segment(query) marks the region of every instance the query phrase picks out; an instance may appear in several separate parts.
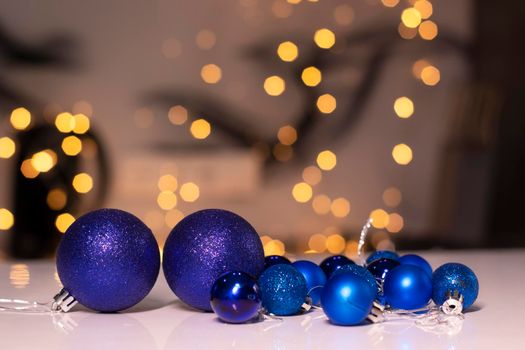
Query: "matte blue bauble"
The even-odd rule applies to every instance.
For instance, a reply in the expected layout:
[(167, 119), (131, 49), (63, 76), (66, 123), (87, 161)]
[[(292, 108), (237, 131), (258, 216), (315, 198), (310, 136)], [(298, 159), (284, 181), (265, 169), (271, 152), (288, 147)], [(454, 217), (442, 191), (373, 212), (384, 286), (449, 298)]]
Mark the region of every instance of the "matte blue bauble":
[(385, 258), (381, 258), (374, 261), (367, 266), (367, 268), (375, 278), (377, 281), (383, 282), (388, 273), (399, 266), (401, 264), (396, 260)]
[(350, 272), (345, 272), (335, 275), (329, 279), (325, 285), (321, 294), (321, 303), (323, 310), (332, 324), (347, 326), (359, 324), (363, 322), (371, 311), (372, 305), (376, 295), (366, 280), (362, 277)]
[(432, 280), (424, 270), (417, 266), (407, 264), (399, 266), (388, 273), (384, 281), (383, 288), (384, 297), (387, 304), (396, 309), (412, 310), (421, 308), (426, 306), (432, 295)]
[(373, 292), (378, 294), (378, 285), (376, 280), (372, 274), (365, 268), (359, 265), (355, 264), (349, 264), (351, 265), (346, 265), (335, 271), (332, 275), (333, 277), (341, 273), (347, 272), (355, 274), (365, 279)]
[(453, 292), (457, 290), (463, 297), (463, 309), (466, 309), (472, 305), (477, 298), (479, 290), (479, 283), (477, 278), (473, 271), (468, 267), (459, 263), (447, 263), (436, 269), (432, 277), (433, 290), (433, 294), (432, 298), (437, 305), (442, 305), (446, 298), (447, 291)]
[(234, 271), (243, 271), (256, 278), (264, 268), (264, 254), (261, 241), (256, 231), (248, 222), (238, 215), (228, 211), (219, 209), (208, 209), (199, 211), (189, 215), (179, 222), (171, 232), (165, 244), (163, 258), (163, 268), (166, 279), (171, 289), (183, 302), (197, 309), (211, 311), (210, 302), (210, 294), (213, 283), (224, 273)]
[(244, 323), (253, 319), (258, 315), (261, 308), (261, 296), (260, 289), (255, 279), (243, 272), (230, 272), (219, 277), (212, 287), (211, 292), (211, 299), (210, 303), (212, 309), (222, 321), (229, 323)]
[(399, 256), (396, 252), (385, 250), (378, 250), (370, 254), (366, 260), (367, 265), (374, 261), (379, 259), (382, 258), (386, 258), (394, 260), (398, 260)]
[(283, 264), (277, 264), (264, 271), (259, 278), (258, 283), (261, 289), (262, 297), (262, 306), (270, 313), (280, 316), (293, 315), (299, 313), (302, 305), (306, 300), (308, 290), (307, 289), (306, 281), (302, 274), (295, 268), (291, 265)]
[(266, 269), (271, 266), (278, 264), (291, 264), (291, 261), (285, 257), (283, 256), (275, 255), (265, 256), (265, 264), (264, 269)]
[(350, 259), (345, 256), (341, 255), (335, 255), (327, 258), (322, 261), (320, 265), (321, 269), (325, 272), (325, 274), (328, 279), (332, 276), (333, 272), (345, 265), (354, 264), (354, 262)]
[(402, 265), (408, 264), (417, 266), (421, 268), (431, 277), (432, 277), (432, 268), (428, 261), (421, 257), (421, 256), (414, 254), (408, 254), (400, 257), (398, 260)]
[(56, 257), (57, 271), (64, 288), (81, 304), (96, 311), (107, 312), (114, 312), (129, 308), (142, 300), (151, 290), (158, 276), (160, 265), (160, 257), (158, 245), (151, 231), (141, 220), (129, 213), (114, 209), (101, 209), (87, 214), (79, 218), (68, 228), (59, 245)]
[(304, 260), (298, 260), (300, 261), (295, 261), (292, 265), (302, 274), (306, 281), (308, 293), (312, 300), (312, 304), (318, 306), (320, 303), (320, 298), (321, 292), (323, 287), (326, 282), (326, 277), (324, 271), (316, 264), (310, 261)]

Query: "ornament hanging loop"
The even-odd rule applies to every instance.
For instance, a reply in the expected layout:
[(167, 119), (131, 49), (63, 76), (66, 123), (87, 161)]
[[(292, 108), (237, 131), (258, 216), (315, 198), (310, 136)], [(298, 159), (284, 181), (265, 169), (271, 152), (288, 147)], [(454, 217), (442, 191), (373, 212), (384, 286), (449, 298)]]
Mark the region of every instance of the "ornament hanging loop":
[(51, 305), (51, 309), (54, 311), (68, 312), (71, 308), (75, 306), (78, 302), (71, 294), (64, 289), (62, 289), (58, 294), (54, 296), (53, 301)]

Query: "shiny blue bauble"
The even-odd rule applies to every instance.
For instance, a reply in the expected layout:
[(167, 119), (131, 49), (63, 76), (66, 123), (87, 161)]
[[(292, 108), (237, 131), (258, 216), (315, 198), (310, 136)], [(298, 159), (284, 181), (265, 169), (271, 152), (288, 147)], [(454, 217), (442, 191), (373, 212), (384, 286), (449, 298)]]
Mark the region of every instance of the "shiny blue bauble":
[(351, 264), (343, 266), (334, 272), (331, 277), (333, 277), (339, 274), (349, 272), (347, 273), (352, 273), (361, 277), (364, 278), (371, 289), (374, 293), (378, 293), (378, 285), (376, 280), (372, 274), (365, 268), (359, 265), (355, 264)]
[(323, 270), (316, 264), (310, 261), (304, 260), (295, 261), (292, 265), (302, 274), (306, 281), (308, 293), (312, 300), (312, 304), (318, 306), (320, 303), (320, 297), (322, 289), (327, 280)]
[(325, 274), (328, 279), (332, 276), (333, 272), (345, 265), (354, 264), (354, 262), (350, 259), (345, 256), (341, 255), (335, 255), (327, 258), (322, 261), (320, 265), (321, 269), (325, 272)]
[(408, 264), (417, 266), (421, 268), (431, 277), (433, 272), (431, 265), (429, 264), (427, 260), (426, 260), (420, 256), (415, 254), (408, 254), (400, 257), (398, 260), (402, 265)]
[(381, 282), (384, 280), (388, 273), (399, 266), (401, 264), (396, 260), (391, 259), (387, 258), (381, 258), (374, 261), (367, 265), (367, 269), (371, 272), (375, 279)]
[(386, 303), (396, 309), (412, 310), (421, 308), (426, 306), (432, 295), (432, 280), (424, 270), (417, 266), (406, 264), (408, 265), (402, 265), (394, 269), (387, 274), (383, 286), (383, 292)]
[(325, 285), (321, 294), (321, 304), (324, 311), (331, 323), (344, 326), (355, 325), (362, 323), (370, 313), (376, 294), (370, 287), (367, 281), (362, 277), (350, 272), (346, 272), (335, 275), (329, 279)]
[(438, 305), (442, 305), (447, 298), (446, 294), (448, 291), (453, 292), (457, 290), (463, 297), (463, 311), (473, 304), (477, 298), (479, 290), (479, 282), (474, 272), (468, 267), (459, 263), (447, 263), (436, 269), (432, 277), (433, 291), (432, 300)]
[(265, 256), (265, 262), (264, 269), (266, 269), (270, 267), (271, 266), (278, 264), (291, 264), (291, 261), (285, 257), (283, 256), (275, 255)]
[(142, 300), (151, 290), (158, 276), (160, 265), (160, 255), (157, 243), (150, 229), (140, 220), (131, 214), (124, 211), (113, 209), (101, 209), (87, 214), (79, 218), (68, 228), (59, 245), (56, 256), (57, 271), (64, 288), (81, 304), (93, 310), (104, 312), (114, 312), (129, 308)]
[(399, 256), (396, 252), (385, 250), (378, 250), (370, 254), (366, 260), (367, 265), (374, 261), (379, 259), (382, 258), (386, 258), (394, 260), (398, 260)]
[(284, 316), (297, 314), (301, 309), (302, 304), (306, 301), (307, 293), (308, 292), (305, 278), (296, 268), (291, 265), (283, 264), (277, 264), (266, 269), (259, 278), (258, 283), (261, 289), (262, 299), (262, 305), (269, 313), (280, 316)]
[(194, 213), (187, 216), (177, 224), (168, 237), (164, 247), (163, 260), (163, 268), (166, 279), (171, 289), (184, 303), (201, 310), (211, 311), (210, 302), (210, 293), (213, 284), (222, 274), (233, 271), (243, 271), (256, 278), (262, 272), (264, 265), (264, 253), (261, 241), (256, 231), (248, 222), (238, 215), (228, 211), (219, 209), (206, 209)]
[(212, 287), (211, 292), (211, 299), (210, 303), (212, 309), (222, 321), (229, 323), (244, 323), (253, 319), (259, 314), (262, 302), (260, 289), (255, 279), (249, 275), (243, 272), (230, 272), (219, 277)]

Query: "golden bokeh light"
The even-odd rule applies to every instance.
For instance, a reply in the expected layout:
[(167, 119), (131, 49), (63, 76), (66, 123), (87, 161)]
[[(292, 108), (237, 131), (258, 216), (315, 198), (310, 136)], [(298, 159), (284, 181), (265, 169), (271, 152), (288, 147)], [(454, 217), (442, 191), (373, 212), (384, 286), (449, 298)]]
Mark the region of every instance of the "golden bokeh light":
[(317, 30), (314, 35), (314, 42), (321, 48), (325, 49), (329, 49), (334, 46), (336, 39), (335, 34), (330, 30), (326, 28), (322, 28), (322, 29)]
[(438, 84), (440, 80), (440, 70), (435, 67), (430, 65), (422, 69), (421, 75), (421, 79), (425, 85), (432, 86), (434, 86)]
[(303, 0), (286, 0), (289, 4), (293, 4), (294, 5), (298, 4)]
[(331, 204), (330, 210), (331, 210), (333, 216), (340, 218), (342, 218), (348, 216), (350, 212), (351, 208), (350, 203), (347, 199), (340, 197), (341, 198), (334, 199)]
[(20, 107), (13, 110), (10, 117), (10, 122), (14, 129), (19, 130), (23, 130), (27, 128), (30, 124), (31, 122), (31, 114), (26, 108)]
[(69, 156), (75, 156), (79, 154), (82, 150), (82, 142), (78, 137), (74, 136), (69, 136), (65, 138), (64, 138), (62, 142), (61, 147), (64, 153)]
[(285, 41), (285, 42), (280, 43), (277, 49), (277, 53), (280, 59), (286, 62), (291, 62), (293, 61), (297, 58), (299, 53), (298, 48), (293, 42), (289, 41)]
[(312, 188), (310, 185), (304, 182), (300, 182), (300, 183), (295, 184), (292, 190), (292, 195), (295, 200), (300, 203), (304, 203), (308, 202), (311, 198), (313, 193)]
[(328, 214), (331, 210), (331, 205), (332, 203), (329, 197), (323, 194), (315, 196), (312, 202), (312, 207), (315, 213), (319, 215), (324, 215)]
[(49, 191), (46, 200), (47, 205), (53, 210), (60, 210), (64, 208), (67, 203), (67, 195), (65, 191), (60, 188), (56, 188)]
[(319, 253), (326, 251), (326, 242), (327, 238), (325, 235), (319, 234), (315, 234), (311, 236), (309, 240), (308, 245), (310, 249)]
[(182, 199), (183, 200), (187, 202), (194, 202), (199, 198), (200, 194), (200, 190), (198, 186), (194, 183), (192, 182), (187, 182), (189, 183), (184, 183), (180, 188), (179, 193)]
[(165, 223), (168, 228), (172, 228), (178, 224), (184, 217), (184, 215), (181, 211), (177, 209), (173, 209), (173, 210), (168, 211), (165, 216)]
[(290, 4), (285, 1), (281, 0), (274, 0), (274, 1), (271, 7), (272, 12), (275, 17), (280, 19), (289, 17), (292, 13), (293, 12), (293, 8)]
[(161, 51), (165, 58), (170, 59), (174, 59), (181, 55), (182, 51), (182, 45), (179, 40), (178, 40), (174, 38), (169, 38), (164, 41), (161, 48)]
[(336, 154), (329, 150), (324, 150), (319, 153), (316, 160), (318, 165), (320, 169), (327, 171), (331, 170), (335, 167), (337, 163), (337, 159)]
[(147, 108), (141, 108), (137, 110), (136, 110), (134, 114), (134, 122), (137, 127), (141, 129), (146, 129), (150, 128), (153, 124), (155, 120), (155, 115), (153, 111), (151, 109)]
[(370, 217), (372, 220), (372, 226), (378, 229), (382, 229), (386, 227), (388, 225), (389, 221), (389, 216), (387, 212), (382, 209), (375, 209), (370, 213)]
[(408, 145), (404, 144), (399, 144), (395, 146), (394, 147), (392, 151), (392, 156), (395, 162), (401, 165), (405, 165), (409, 164), (412, 160), (413, 158), (413, 154), (412, 150)]
[(334, 19), (337, 24), (341, 26), (347, 26), (351, 24), (354, 18), (354, 12), (353, 8), (349, 5), (345, 4), (341, 4), (336, 7), (334, 11)]
[(260, 237), (261, 241), (262, 244), (265, 245), (271, 241), (272, 239), (271, 237), (267, 235), (264, 235)]
[(386, 7), (390, 7), (391, 8), (396, 6), (399, 2), (399, 0), (381, 0), (382, 4)]
[(160, 208), (164, 210), (170, 210), (176, 207), (177, 203), (177, 196), (171, 191), (163, 191), (161, 192), (160, 192), (157, 198), (157, 203)]
[(14, 141), (11, 138), (7, 137), (1, 137), (0, 140), (0, 158), (7, 159), (11, 158), (14, 154), (16, 150), (16, 146)]
[(58, 114), (55, 119), (55, 125), (58, 130), (63, 133), (68, 133), (73, 131), (75, 127), (75, 118), (71, 113), (67, 112), (63, 112), (59, 114)]
[(278, 96), (282, 94), (285, 90), (285, 81), (280, 77), (275, 75), (269, 77), (265, 79), (263, 87), (267, 94), (271, 96)]
[(302, 173), (302, 177), (304, 181), (305, 182), (312, 186), (316, 185), (321, 181), (322, 177), (322, 173), (320, 169), (316, 166), (309, 166), (304, 169)]
[(0, 208), (0, 230), (9, 230), (14, 224), (14, 216), (9, 210), (4, 208)]
[(347, 242), (345, 250), (345, 254), (348, 256), (356, 256), (358, 253), (358, 249), (359, 245), (357, 241), (353, 241), (353, 240)]
[(73, 116), (74, 122), (74, 126), (72, 131), (77, 134), (85, 134), (90, 128), (90, 120), (86, 115), (82, 114), (77, 114)]
[(395, 112), (399, 118), (408, 118), (412, 116), (414, 112), (414, 104), (410, 98), (403, 96), (405, 97), (400, 97), (395, 100), (394, 105), (393, 107)]
[(403, 11), (401, 15), (401, 20), (404, 25), (409, 28), (417, 28), (421, 22), (422, 18), (420, 13), (417, 9), (413, 8), (408, 8), (404, 10)]
[(404, 220), (402, 216), (396, 213), (391, 213), (389, 216), (389, 220), (387, 225), (386, 228), (388, 232), (392, 233), (396, 233), (400, 232), (403, 228), (404, 224)]
[(80, 101), (75, 102), (72, 108), (72, 112), (76, 114), (82, 114), (89, 117), (92, 116), (93, 112), (93, 106), (89, 102), (84, 100), (80, 100)]
[(47, 172), (51, 170), (56, 164), (57, 160), (57, 156), (55, 152), (51, 150), (47, 149), (48, 150), (41, 151), (34, 154), (31, 159), (31, 164), (34, 169), (39, 172)]
[(33, 167), (31, 159), (27, 159), (22, 162), (22, 163), (20, 167), (21, 172), (26, 178), (31, 179), (36, 178), (39, 174), (40, 172), (38, 171)]
[(333, 234), (329, 236), (328, 236), (326, 240), (326, 247), (329, 252), (333, 254), (339, 254), (345, 250), (346, 244), (345, 238), (338, 234)]
[(398, 32), (400, 36), (404, 39), (408, 40), (412, 39), (416, 37), (418, 32), (417, 28), (410, 28), (406, 27), (403, 23), (400, 23), (398, 27)]
[(413, 5), (416, 10), (418, 10), (422, 19), (427, 19), (432, 16), (433, 12), (433, 7), (431, 2), (427, 0), (417, 0)]
[(188, 117), (188, 113), (187, 109), (182, 106), (178, 105), (171, 107), (168, 112), (168, 117), (171, 123), (175, 125), (182, 125), (187, 121)]
[(415, 78), (420, 79), (421, 79), (421, 74), (424, 68), (430, 65), (430, 64), (427, 60), (423, 59), (422, 59), (415, 61), (412, 67), (412, 73)]
[(272, 153), (275, 158), (276, 159), (281, 162), (286, 162), (293, 158), (293, 148), (290, 146), (284, 145), (280, 143), (277, 143), (273, 148)]
[(438, 34), (438, 29), (437, 24), (430, 20), (425, 20), (427, 21), (422, 22), (418, 29), (419, 34), (423, 40), (433, 40)]
[(330, 94), (327, 93), (322, 95), (318, 97), (317, 102), (316, 104), (318, 109), (321, 113), (328, 114), (332, 113), (336, 108), (337, 104), (335, 97)]
[(277, 135), (278, 139), (281, 144), (289, 146), (293, 144), (297, 141), (297, 132), (295, 128), (289, 125), (285, 125), (279, 129)]
[(209, 84), (215, 84), (219, 82), (221, 80), (222, 76), (222, 71), (220, 67), (218, 65), (214, 64), (207, 64), (202, 67), (201, 72), (200, 74), (203, 81)]
[(271, 241), (264, 245), (263, 247), (265, 256), (276, 255), (284, 256), (285, 252), (285, 246), (283, 242), (279, 240), (271, 240)]
[(165, 216), (162, 211), (156, 210), (152, 210), (147, 212), (144, 216), (144, 222), (150, 229), (154, 231), (159, 230), (163, 228), (165, 224)]
[(209, 122), (204, 119), (198, 119), (194, 121), (193, 121), (190, 128), (190, 131), (193, 137), (197, 139), (204, 139), (208, 137), (211, 133), (211, 126)]
[(91, 176), (89, 174), (85, 173), (81, 173), (74, 176), (72, 183), (73, 187), (78, 193), (80, 193), (84, 194), (90, 192), (93, 187), (93, 180)]
[(63, 213), (59, 215), (58, 215), (55, 221), (55, 225), (59, 232), (64, 233), (65, 233), (70, 226), (74, 223), (75, 219), (71, 214), (67, 213)]
[(173, 192), (177, 189), (178, 185), (178, 182), (176, 177), (170, 174), (165, 174), (160, 177), (158, 181), (158, 187), (160, 191), (169, 191)]
[(29, 268), (27, 264), (13, 264), (10, 269), (9, 277), (10, 283), (14, 288), (18, 289), (22, 289), (26, 287), (30, 284), (30, 275)]
[(306, 86), (313, 87), (317, 86), (321, 81), (322, 79), (322, 75), (321, 71), (317, 68), (313, 66), (311, 66), (306, 68), (302, 71), (301, 78), (303, 82)]
[(388, 187), (383, 193), (382, 198), (384, 203), (389, 207), (396, 207), (400, 204), (402, 200), (402, 196), (401, 192), (398, 188), (394, 187)]
[(215, 46), (216, 42), (216, 36), (214, 32), (210, 30), (204, 29), (197, 33), (195, 40), (197, 47), (198, 47), (203, 50), (209, 50), (213, 48)]

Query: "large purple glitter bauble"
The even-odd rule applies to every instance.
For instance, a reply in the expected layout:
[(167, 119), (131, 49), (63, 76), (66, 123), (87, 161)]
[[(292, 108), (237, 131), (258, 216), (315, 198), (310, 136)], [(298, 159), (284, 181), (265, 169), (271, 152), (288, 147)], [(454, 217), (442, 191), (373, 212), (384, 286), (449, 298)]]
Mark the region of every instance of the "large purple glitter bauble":
[(247, 273), (257, 279), (264, 267), (264, 253), (261, 241), (256, 231), (248, 222), (238, 215), (228, 211), (219, 209), (205, 209), (189, 215), (179, 222), (171, 232), (164, 247), (163, 260), (163, 268), (166, 279), (171, 289), (183, 302), (197, 309), (211, 311), (210, 302), (210, 295), (212, 286), (217, 279), (226, 272), (239, 271)]
[(64, 288), (81, 304), (91, 309), (103, 312), (113, 312), (129, 308), (142, 300), (151, 290), (158, 276), (160, 265), (160, 256), (157, 243), (150, 229), (141, 221), (130, 213), (114, 209), (101, 209), (87, 214), (79, 218), (68, 228), (59, 245), (56, 257), (57, 271)]

